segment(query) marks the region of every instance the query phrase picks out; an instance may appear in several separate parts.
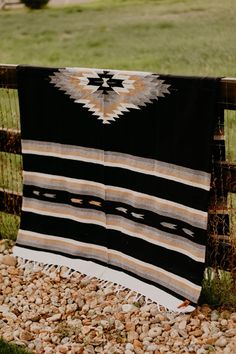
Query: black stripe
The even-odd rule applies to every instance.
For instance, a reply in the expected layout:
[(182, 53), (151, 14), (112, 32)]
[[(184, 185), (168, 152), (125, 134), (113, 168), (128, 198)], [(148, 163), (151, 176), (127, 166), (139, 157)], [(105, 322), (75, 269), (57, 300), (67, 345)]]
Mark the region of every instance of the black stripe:
[(125, 188), (142, 193), (177, 202), (184, 205), (200, 210), (207, 211), (207, 203), (209, 192), (198, 188), (189, 186), (184, 184), (153, 176), (135, 172), (119, 168), (107, 167), (97, 164), (70, 160), (53, 157), (49, 157), (27, 154), (23, 156), (23, 166), (25, 171), (31, 171), (63, 176), (77, 179), (81, 179), (93, 181), (104, 184)]
[(200, 285), (201, 281), (199, 275), (204, 271), (204, 264), (193, 260), (183, 254), (152, 244), (141, 239), (124, 234), (122, 232), (111, 230), (104, 231), (104, 227), (97, 225), (82, 223), (71, 220), (60, 218), (39, 215), (34, 213), (26, 212), (22, 212), (21, 229), (44, 234), (52, 235), (68, 239), (68, 238), (87, 243), (89, 245), (90, 243), (102, 246), (119, 251), (141, 261), (152, 264), (174, 274), (178, 275), (187, 279), (196, 284)]
[[(24, 196), (32, 199), (46, 201), (51, 203), (55, 203), (69, 205), (83, 209), (88, 209), (102, 210), (108, 214), (111, 214), (124, 217), (129, 220), (153, 227), (165, 232), (172, 234), (173, 236), (178, 235), (201, 245), (205, 245), (206, 239), (206, 230), (195, 227), (181, 220), (160, 215), (151, 211), (133, 207), (130, 205), (123, 203), (110, 201), (106, 201), (100, 198), (88, 195), (83, 195), (75, 194), (65, 191), (35, 187), (30, 185), (24, 185)], [(81, 199), (81, 204), (71, 201), (72, 198)], [(100, 203), (100, 206), (90, 205), (91, 200)], [(143, 219), (135, 217), (132, 213), (143, 215)], [(185, 232), (185, 228), (193, 233), (193, 237)], [(162, 223), (166, 223), (176, 226), (173, 229)], [(51, 198), (45, 194), (50, 194), (55, 195), (55, 198)], [(126, 213), (117, 209), (118, 208), (125, 208)]]

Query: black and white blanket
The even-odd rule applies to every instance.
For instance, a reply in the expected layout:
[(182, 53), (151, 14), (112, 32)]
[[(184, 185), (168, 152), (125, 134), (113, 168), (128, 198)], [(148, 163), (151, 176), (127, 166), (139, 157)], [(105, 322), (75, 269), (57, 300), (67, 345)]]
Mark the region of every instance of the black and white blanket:
[(172, 310), (177, 310), (185, 299), (192, 303), (185, 310), (191, 310), (199, 297), (205, 262), (207, 215), (210, 181), (211, 148), (214, 124), (217, 113), (217, 92), (218, 80), (213, 78), (183, 77), (158, 75), (154, 73), (76, 68), (43, 68), (20, 66), (17, 69), (22, 135), (23, 173), (23, 200), (21, 224), (13, 254), (26, 259), (47, 264), (64, 265), (89, 276), (124, 286)]

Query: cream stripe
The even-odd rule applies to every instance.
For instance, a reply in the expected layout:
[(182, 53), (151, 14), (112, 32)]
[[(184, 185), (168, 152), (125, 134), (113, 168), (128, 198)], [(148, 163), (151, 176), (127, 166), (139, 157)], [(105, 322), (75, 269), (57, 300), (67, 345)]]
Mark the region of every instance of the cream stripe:
[(44, 156), (50, 156), (60, 158), (99, 164), (109, 167), (114, 167), (126, 169), (137, 172), (163, 178), (206, 190), (210, 190), (210, 174), (202, 171), (194, 170), (176, 165), (152, 159), (134, 156), (128, 154), (83, 147), (37, 141), (27, 140), (23, 140), (22, 145), (22, 152), (25, 154), (32, 154)]
[(23, 245), (33, 246), (36, 245), (45, 249), (56, 250), (66, 252), (69, 254), (78, 255), (78, 257), (81, 251), (89, 257), (94, 256), (99, 260), (107, 261), (107, 257), (110, 258), (108, 262), (114, 265), (122, 265), (122, 268), (133, 272), (148, 279), (159, 283), (164, 286), (166, 286), (170, 289), (176, 291), (181, 295), (194, 302), (198, 298), (201, 287), (179, 276), (169, 272), (163, 269), (141, 261), (117, 251), (105, 248), (105, 247), (92, 244), (87, 244), (82, 242), (69, 239), (65, 239), (55, 236), (46, 235), (24, 230), (19, 230), (17, 242)]
[(64, 204), (52, 203), (24, 197), (22, 210), (38, 214), (65, 218), (84, 223), (99, 225), (111, 230), (119, 231), (130, 236), (140, 238), (148, 242), (185, 255), (198, 262), (204, 263), (205, 259), (205, 247), (177, 235), (173, 235), (154, 228), (127, 219), (123, 217), (104, 213), (103, 211), (87, 209), (82, 209)]
[(148, 210), (157, 213), (161, 215), (179, 219), (184, 221), (194, 226), (205, 229), (207, 224), (207, 212), (188, 207), (180, 204), (153, 196), (119, 187), (111, 186), (91, 181), (75, 179), (62, 176), (49, 175), (41, 173), (24, 171), (23, 173), (24, 179), (24, 184), (28, 185), (32, 185), (36, 187), (46, 187), (50, 189), (61, 189), (75, 193), (96, 196), (109, 201), (114, 201), (124, 203), (132, 206), (136, 208)]

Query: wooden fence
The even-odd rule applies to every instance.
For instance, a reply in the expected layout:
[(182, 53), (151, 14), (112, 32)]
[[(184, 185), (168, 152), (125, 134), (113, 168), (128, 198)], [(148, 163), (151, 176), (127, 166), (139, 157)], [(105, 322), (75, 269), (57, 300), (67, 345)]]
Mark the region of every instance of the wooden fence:
[[(232, 247), (236, 247), (236, 210), (232, 210), (228, 202), (228, 197), (229, 193), (236, 193), (236, 162), (229, 161), (226, 157), (225, 148), (225, 137), (224, 128), (225, 112), (230, 111), (236, 111), (236, 78), (222, 78), (220, 84), (220, 93), (218, 102), (220, 115), (215, 129), (213, 153), (212, 157), (213, 161), (211, 190), (211, 201), (209, 207), (209, 222), (208, 233), (209, 237), (208, 252), (208, 258), (210, 263), (221, 263), (222, 255), (224, 251), (224, 259), (227, 253), (232, 251)], [(0, 152), (8, 154), (21, 154), (20, 130), (2, 127), (0, 122)], [(10, 214), (20, 215), (21, 211), (22, 193), (8, 190), (0, 187), (0, 211)], [(12, 65), (0, 65), (0, 89), (17, 90), (16, 70), (16, 66)], [(231, 224), (231, 214), (235, 212), (235, 228)], [(225, 262), (224, 267), (229, 269), (229, 263), (232, 265), (232, 258), (231, 261)], [(236, 123), (236, 113), (235, 115), (235, 125)], [(211, 257), (212, 253), (215, 256)]]

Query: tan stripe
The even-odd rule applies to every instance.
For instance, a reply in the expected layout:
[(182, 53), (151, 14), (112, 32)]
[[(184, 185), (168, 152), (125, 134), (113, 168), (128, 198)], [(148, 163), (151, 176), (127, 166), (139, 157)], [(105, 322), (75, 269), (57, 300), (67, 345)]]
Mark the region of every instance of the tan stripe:
[(78, 241), (68, 240), (62, 239), (58, 237), (34, 233), (21, 230), (20, 229), (18, 237), (18, 243), (23, 245), (36, 246), (46, 249), (55, 250), (66, 252), (69, 254), (78, 255), (81, 253), (89, 258), (92, 256), (100, 260), (107, 262), (107, 257), (109, 257), (109, 263), (122, 266), (122, 268), (141, 276), (145, 276), (145, 278), (161, 284), (185, 297), (190, 300), (193, 301), (197, 299), (199, 295), (200, 287), (183, 278), (147, 263), (138, 260), (113, 250), (109, 250), (104, 247), (91, 244), (87, 245)]
[(64, 158), (80, 161), (83, 161), (97, 164), (101, 164), (108, 167), (118, 167), (141, 173), (163, 178), (175, 181), (207, 190), (210, 188), (210, 174), (202, 171), (194, 170), (173, 164), (166, 163), (158, 160), (140, 157), (127, 154), (96, 149), (77, 146), (65, 145), (54, 143), (43, 142), (27, 140), (23, 140), (22, 147), (23, 153), (27, 153)]
[(140, 238), (148, 242), (183, 254), (199, 262), (204, 262), (205, 258), (205, 247), (197, 244), (180, 236), (172, 235), (149, 226), (148, 226), (132, 221), (120, 216), (110, 215), (98, 210), (85, 209), (81, 209), (67, 205), (63, 205), (55, 203), (50, 203), (45, 201), (41, 201), (25, 198), (23, 202), (23, 210), (26, 211), (38, 213), (44, 215), (67, 218), (71, 220), (98, 225), (114, 230), (120, 231), (130, 236)]

